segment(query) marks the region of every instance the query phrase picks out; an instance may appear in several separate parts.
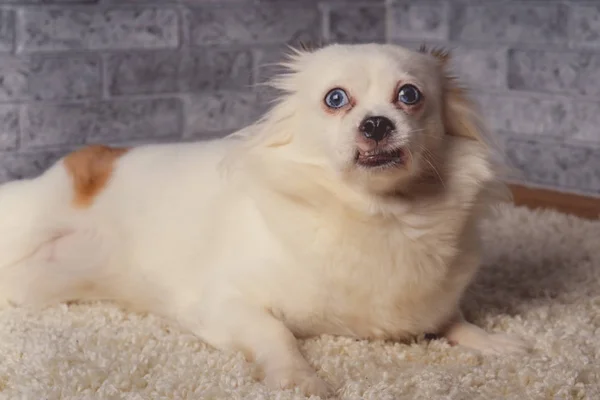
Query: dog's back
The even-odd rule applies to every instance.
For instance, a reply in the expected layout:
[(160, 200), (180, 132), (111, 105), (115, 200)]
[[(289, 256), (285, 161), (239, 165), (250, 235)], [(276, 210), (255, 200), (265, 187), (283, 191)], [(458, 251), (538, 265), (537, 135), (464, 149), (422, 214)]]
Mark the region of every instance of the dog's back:
[[(0, 189), (0, 303), (39, 306), (69, 300), (110, 299), (123, 301), (144, 309), (160, 307), (151, 311), (161, 312), (161, 289), (173, 286), (173, 282), (164, 282), (151, 275), (153, 268), (175, 271), (185, 258), (212, 252), (210, 240), (219, 221), (211, 220), (217, 208), (223, 207), (224, 179), (217, 165), (231, 146), (229, 139), (191, 144), (149, 145), (130, 149), (90, 146), (69, 154), (37, 178), (5, 183)], [(163, 275), (178, 278), (177, 273)], [(139, 270), (130, 272), (132, 266)]]

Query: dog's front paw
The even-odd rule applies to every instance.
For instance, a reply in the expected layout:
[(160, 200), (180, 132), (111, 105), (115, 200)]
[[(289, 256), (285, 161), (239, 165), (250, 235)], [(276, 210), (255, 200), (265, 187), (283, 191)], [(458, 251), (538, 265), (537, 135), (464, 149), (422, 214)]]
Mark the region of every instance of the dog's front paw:
[(327, 398), (333, 391), (332, 387), (318, 376), (315, 372), (309, 369), (295, 368), (281, 368), (271, 371), (266, 371), (265, 382), (267, 385), (273, 389), (290, 389), (297, 387), (307, 396), (315, 395), (320, 397), (323, 399)]
[(476, 344), (478, 349), (484, 354), (524, 354), (530, 351), (530, 345), (526, 342), (519, 338), (511, 335), (503, 334), (487, 334), (485, 338), (483, 338)]
[(456, 344), (479, 351), (485, 354), (522, 354), (527, 353), (530, 349), (530, 345), (522, 339), (511, 335), (503, 334), (491, 334), (476, 326), (467, 322), (463, 318), (451, 325), (444, 335), (451, 344)]

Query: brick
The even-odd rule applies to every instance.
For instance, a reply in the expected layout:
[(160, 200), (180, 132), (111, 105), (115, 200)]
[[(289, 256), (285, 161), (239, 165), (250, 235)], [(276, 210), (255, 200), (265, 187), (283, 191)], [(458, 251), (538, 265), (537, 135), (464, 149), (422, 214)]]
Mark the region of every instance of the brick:
[(247, 89), (252, 83), (252, 56), (250, 51), (244, 50), (226, 50), (201, 49), (191, 54), (186, 55), (182, 61), (183, 65), (181, 70), (180, 85), (181, 90), (185, 92), (194, 92), (218, 89)]
[(506, 150), (506, 157), (510, 165), (520, 170), (527, 181), (557, 188), (572, 189), (590, 193), (600, 194), (600, 149), (596, 148), (570, 145), (549, 141), (543, 141), (525, 140), (517, 138), (507, 139)]
[[(128, 0), (126, 4), (123, 0), (96, 0), (102, 4), (121, 5), (125, 4), (129, 5), (133, 4), (134, 5), (139, 5), (141, 4), (146, 5), (150, 4), (153, 5), (157, 5), (174, 4), (190, 2), (196, 2), (199, 0)], [(202, 0), (205, 1), (220, 1), (218, 0)], [(239, 1), (237, 0), (230, 0), (233, 1)]]
[(262, 84), (277, 75), (285, 72), (285, 69), (278, 64), (286, 60), (286, 54), (290, 54), (290, 49), (284, 46), (274, 46), (272, 47), (260, 48), (254, 50), (254, 57), (256, 70), (256, 78), (255, 83)]
[[(572, 140), (598, 145), (600, 144), (600, 133), (598, 129), (600, 125), (600, 102), (588, 102), (580, 101), (572, 102), (571, 100), (570, 104), (573, 111), (573, 123), (574, 129), (566, 136)], [(564, 100), (568, 102), (570, 100)]]
[(507, 87), (507, 49), (500, 47), (488, 46), (484, 48), (471, 46), (460, 46), (455, 48), (451, 48), (452, 56), (451, 64), (461, 81), (465, 82), (468, 86), (486, 88), (503, 89)]
[(75, 99), (95, 97), (99, 96), (101, 92), (101, 78), (100, 61), (98, 56), (91, 54), (65, 57), (35, 55), (28, 57), (0, 57), (0, 100), (5, 101), (28, 100), (42, 100)]
[(471, 88), (494, 89), (507, 89), (507, 50), (505, 46), (482, 46), (478, 44), (470, 44), (458, 45), (440, 41), (407, 41), (395, 39), (390, 42), (403, 47), (416, 51), (424, 44), (427, 48), (445, 49), (451, 52), (450, 70), (457, 76), (461, 83)]
[(435, 1), (424, 1), (414, 2), (402, 1), (392, 5), (390, 11), (390, 37), (394, 39), (409, 40), (443, 40), (447, 39), (448, 33), (448, 21), (449, 7), (447, 2)]
[(542, 135), (548, 137), (555, 137), (573, 141), (579, 141), (600, 142), (597, 126), (600, 126), (600, 102), (578, 101), (565, 97), (544, 97), (536, 95), (498, 94), (480, 94), (474, 97), (481, 108), (490, 127), (496, 131), (512, 132), (521, 135)]
[(23, 153), (18, 153), (12, 152), (0, 154), (0, 182), (4, 183), (8, 181), (24, 179), (25, 178), (32, 178), (39, 175), (62, 157), (67, 151), (39, 151), (41, 152)]
[(600, 5), (591, 5), (575, 4), (571, 6), (570, 37), (572, 42), (578, 45), (589, 45), (595, 47), (600, 47)]
[(186, 112), (188, 120), (187, 123), (187, 131), (195, 135), (199, 132), (203, 133), (218, 132), (223, 132), (230, 133), (255, 121), (260, 116), (261, 108), (257, 93), (247, 92), (224, 92), (220, 92), (201, 94), (193, 97)]
[(276, 1), (266, 5), (256, 2), (246, 3), (242, 6), (236, 5), (209, 5), (194, 8), (189, 11), (187, 20), (192, 44), (198, 46), (221, 44), (265, 44), (288, 43), (296, 44), (301, 41), (308, 42), (320, 42), (322, 38), (321, 31), (321, 17), (316, 3), (302, 5)]
[(85, 49), (173, 48), (178, 46), (179, 42), (178, 33), (179, 29), (178, 16), (176, 10), (146, 7), (137, 10), (129, 9), (111, 9), (107, 10), (89, 9), (65, 9), (25, 8), (21, 10), (21, 15), (18, 49), (23, 51)]
[[(266, 7), (276, 4), (285, 4), (298, 7), (299, 0), (170, 0), (173, 1), (179, 1), (180, 3), (198, 6), (198, 3), (207, 4), (217, 4), (221, 5), (226, 4), (243, 4), (245, 5), (250, 4), (259, 5)], [(342, 4), (384, 4), (386, 0), (301, 0), (302, 5), (335, 4), (333, 5)], [(139, 1), (162, 1), (160, 0), (136, 0)], [(113, 1), (122, 1), (120, 0), (110, 0)]]
[(482, 106), (490, 124), (494, 129), (526, 135), (539, 135), (557, 137), (570, 141), (600, 143), (600, 135), (597, 128), (600, 124), (600, 102), (579, 100), (575, 100), (565, 97), (556, 97), (547, 98), (534, 95), (480, 95), (476, 98)]
[(478, 42), (509, 42), (532, 43), (565, 42), (567, 38), (568, 22), (568, 7), (555, 3), (534, 3), (502, 2), (496, 3), (490, 2), (483, 4), (470, 4), (466, 5), (456, 4), (452, 14), (450, 32), (451, 39)]
[(0, 52), (9, 52), (13, 50), (14, 37), (15, 33), (15, 15), (13, 11), (9, 10), (0, 10)]
[(109, 93), (113, 95), (136, 94), (148, 94), (174, 92), (178, 91), (178, 79), (182, 55), (177, 52), (147, 52), (145, 53), (117, 53), (109, 56), (107, 62), (107, 77), (109, 88)]
[(31, 5), (51, 5), (56, 4), (54, 5), (72, 4), (70, 5), (77, 4), (94, 4), (99, 2), (101, 0), (0, 0), (0, 4)]
[(76, 103), (53, 105), (27, 105), (22, 124), (22, 145), (29, 147), (36, 147), (79, 144), (95, 142), (122, 141), (138, 139), (150, 139), (166, 137), (179, 137), (181, 133), (182, 106), (179, 99), (141, 99), (137, 100), (117, 100), (108, 102)]
[(600, 96), (600, 54), (585, 52), (550, 52), (535, 50), (511, 50), (509, 54), (508, 83), (510, 88), (521, 90), (531, 90), (562, 94), (586, 95), (591, 96)]
[(11, 150), (16, 148), (18, 144), (19, 130), (19, 110), (17, 106), (7, 105), (0, 105), (0, 150)]
[(328, 40), (335, 42), (346, 43), (369, 42), (385, 42), (385, 8), (383, 5), (379, 6), (349, 6), (346, 5), (332, 8), (329, 12), (329, 25)]
[(481, 94), (473, 96), (481, 108), (488, 125), (495, 131), (504, 131), (527, 135), (540, 135), (561, 136), (572, 131), (572, 107), (559, 99), (542, 99), (532, 96), (526, 96), (499, 94)]
[(251, 87), (253, 74), (252, 57), (251, 51), (243, 50), (211, 49), (196, 49), (193, 53), (171, 52), (153, 52), (118, 54), (111, 55), (108, 59), (108, 71), (109, 91), (112, 95), (161, 93), (174, 92), (194, 92), (219, 89), (245, 89)]

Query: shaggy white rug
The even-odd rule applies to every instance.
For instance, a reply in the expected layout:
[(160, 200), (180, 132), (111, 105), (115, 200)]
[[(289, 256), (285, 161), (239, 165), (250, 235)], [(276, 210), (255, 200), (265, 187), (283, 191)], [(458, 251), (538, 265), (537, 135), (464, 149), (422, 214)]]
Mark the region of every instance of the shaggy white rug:
[[(551, 212), (534, 212), (505, 205), (483, 226), (488, 258), (477, 282), (468, 293), (465, 306), (469, 317), (489, 330), (510, 332), (527, 338), (534, 343), (535, 353), (522, 357), (484, 357), (441, 341), (418, 340), (410, 344), (357, 341), (344, 338), (322, 337), (302, 342), (302, 350), (321, 375), (339, 388), (338, 399), (428, 399), (600, 399), (600, 222), (587, 221)], [(57, 306), (37, 313), (17, 309), (0, 311), (0, 399), (302, 399), (294, 390), (273, 392), (252, 378), (257, 371), (238, 354), (224, 354), (212, 349), (197, 339), (154, 317), (124, 312), (108, 304)]]

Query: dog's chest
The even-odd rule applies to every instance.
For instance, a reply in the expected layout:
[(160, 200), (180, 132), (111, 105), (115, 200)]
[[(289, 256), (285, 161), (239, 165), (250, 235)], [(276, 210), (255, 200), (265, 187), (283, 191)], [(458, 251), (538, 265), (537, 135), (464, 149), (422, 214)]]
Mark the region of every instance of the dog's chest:
[(312, 274), (297, 280), (304, 283), (304, 302), (282, 310), (287, 323), (297, 335), (333, 334), (369, 338), (391, 338), (400, 339), (438, 327), (453, 309), (460, 292), (446, 286), (449, 271), (448, 266), (455, 251), (454, 237), (441, 235), (435, 230), (424, 230), (418, 239), (411, 238), (410, 233), (399, 226), (387, 226), (381, 229), (370, 229), (363, 226), (354, 229), (326, 230), (317, 235), (312, 259), (305, 262), (313, 266), (306, 272)]

